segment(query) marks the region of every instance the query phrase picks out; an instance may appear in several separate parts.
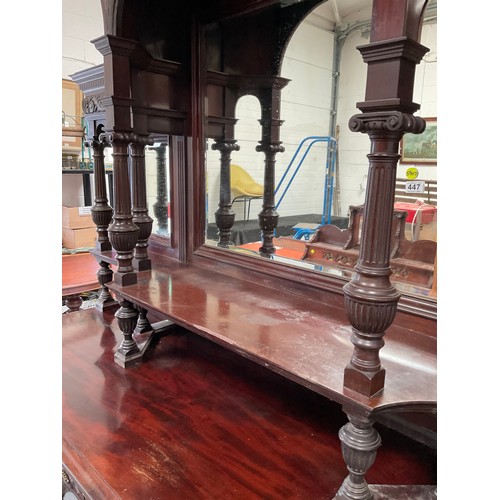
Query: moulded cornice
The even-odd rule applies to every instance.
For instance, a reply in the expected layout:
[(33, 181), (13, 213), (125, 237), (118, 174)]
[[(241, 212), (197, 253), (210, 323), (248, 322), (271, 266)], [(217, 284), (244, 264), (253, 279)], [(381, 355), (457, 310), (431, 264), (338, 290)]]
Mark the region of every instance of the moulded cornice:
[(421, 61), (422, 57), (430, 50), (418, 42), (407, 37), (394, 38), (396, 39), (385, 40), (378, 42), (373, 42), (369, 44), (357, 47), (360, 52), (361, 52), (364, 62), (368, 63), (376, 61), (380, 61), (388, 59), (403, 58), (407, 59), (417, 64)]
[(115, 36), (109, 35), (104, 35), (92, 40), (91, 41), (99, 52), (104, 56), (111, 54), (118, 55), (128, 56), (136, 49), (138, 42), (133, 40), (121, 38)]

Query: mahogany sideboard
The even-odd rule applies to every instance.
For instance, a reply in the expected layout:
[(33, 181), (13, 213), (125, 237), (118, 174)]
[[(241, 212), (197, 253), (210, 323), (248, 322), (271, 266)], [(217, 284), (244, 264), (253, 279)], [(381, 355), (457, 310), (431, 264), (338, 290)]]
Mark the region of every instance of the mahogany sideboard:
[[(424, 132), (426, 121), (416, 114), (420, 104), (412, 102), (416, 66), (429, 50), (419, 42), (426, 0), (373, 0), (370, 42), (358, 48), (367, 66), (366, 100), (355, 104), (359, 111), (350, 118), (349, 130), (369, 136), (368, 173), (358, 258), (350, 281), (275, 262), (274, 237), (279, 218), (274, 200), (276, 155), (284, 151), (280, 139), (280, 93), (290, 81), (279, 74), (286, 46), (296, 27), (321, 0), (151, 1), (140, 5), (130, 0), (102, 0), (105, 34), (93, 41), (105, 60), (103, 65), (72, 75), (83, 91), (88, 146), (93, 150), (95, 197), (92, 212), (98, 235), (93, 253), (100, 265), (99, 276), (103, 289), (114, 293), (121, 307), (114, 314), (124, 338), (114, 352), (114, 367), (127, 371), (154, 354), (155, 339), (173, 323), (341, 405), (348, 419), (338, 432), (347, 477), (331, 493), (336, 499), (369, 500), (382, 493), (385, 488), (367, 484), (366, 477), (382, 443), (374, 422), (379, 418), (407, 412), (435, 416), (437, 408), (436, 375), (436, 300), (401, 295), (391, 280), (391, 232), (400, 141), (405, 134)], [(263, 155), (264, 195), (258, 217), (261, 237), (258, 257), (253, 258), (231, 251), (231, 230), (235, 217), (231, 204), (230, 179), (231, 154), (239, 149), (235, 132), (235, 105), (244, 94), (256, 97), (261, 105), (260, 136), (255, 149)], [(145, 147), (168, 140), (170, 162), (172, 231), (167, 239), (152, 235), (153, 218), (148, 214), (145, 172)], [(206, 207), (205, 149), (208, 139), (213, 140), (212, 149), (220, 153), (220, 197), (215, 216), (219, 239), (215, 246), (205, 245)], [(104, 148), (113, 148), (113, 207), (109, 205), (105, 185)], [(159, 327), (149, 321), (154, 315), (161, 320)], [(155, 406), (154, 398), (145, 404)]]

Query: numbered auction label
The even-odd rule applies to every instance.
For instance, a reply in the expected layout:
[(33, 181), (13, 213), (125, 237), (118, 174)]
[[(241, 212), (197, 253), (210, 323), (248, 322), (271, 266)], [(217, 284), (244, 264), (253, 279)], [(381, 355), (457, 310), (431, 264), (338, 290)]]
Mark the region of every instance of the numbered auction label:
[(424, 193), (425, 189), (425, 181), (406, 181), (405, 186), (405, 192), (408, 193)]
[(407, 179), (412, 180), (416, 179), (417, 178), (419, 173), (418, 169), (414, 167), (411, 167), (406, 170), (406, 175)]

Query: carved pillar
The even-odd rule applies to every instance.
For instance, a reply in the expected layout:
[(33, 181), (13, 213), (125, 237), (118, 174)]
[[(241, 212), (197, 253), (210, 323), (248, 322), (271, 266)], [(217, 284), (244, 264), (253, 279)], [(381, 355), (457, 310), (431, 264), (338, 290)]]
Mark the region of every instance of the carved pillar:
[(276, 250), (273, 243), (274, 233), (278, 223), (279, 216), (275, 209), (275, 171), (276, 153), (285, 151), (279, 139), (280, 135), (280, 127), (284, 121), (279, 119), (280, 113), (280, 97), (281, 89), (289, 82), (286, 79), (276, 78), (270, 87), (261, 89), (260, 94), (260, 99), (262, 111), (262, 117), (259, 121), (262, 129), (262, 137), (255, 151), (263, 152), (265, 156), (264, 181), (264, 189), (262, 211), (258, 214), (259, 224), (262, 234), (262, 246), (258, 249), (262, 256), (267, 256), (274, 254)]
[(114, 356), (115, 362), (124, 368), (128, 367), (134, 362), (141, 358), (141, 352), (136, 342), (133, 337), (133, 335), (137, 322), (139, 313), (132, 303), (125, 299), (121, 299), (120, 304), (121, 306), (115, 314), (118, 321), (118, 325), (123, 334), (123, 339), (120, 346)]
[(230, 139), (220, 138), (212, 145), (212, 149), (220, 151), (220, 192), (219, 205), (218, 209), (215, 213), (215, 218), (219, 233), (219, 239), (218, 246), (226, 248), (234, 244), (230, 241), (231, 229), (234, 223), (235, 215), (232, 209), (231, 200), (231, 188), (230, 171), (231, 153), (240, 149), (239, 145), (236, 144), (236, 140)]
[(110, 268), (109, 263), (99, 260), (100, 269), (97, 272), (98, 283), (99, 282), (101, 286), (100, 294), (95, 306), (96, 310), (102, 311), (107, 308), (116, 304), (116, 302), (111, 294), (108, 289), (107, 285), (113, 278), (113, 272)]
[(169, 236), (168, 217), (168, 191), (166, 169), (166, 143), (161, 143), (159, 147), (152, 148), (156, 153), (157, 179), (157, 197), (153, 207), (154, 214), (158, 225), (157, 233), (162, 236)]
[(110, 145), (105, 142), (98, 141), (98, 135), (93, 140), (85, 142), (87, 147), (92, 147), (93, 152), (94, 176), (94, 195), (95, 193), (94, 203), (91, 210), (93, 222), (96, 224), (97, 236), (95, 247), (97, 251), (101, 252), (106, 251), (110, 251), (112, 247), (108, 235), (108, 227), (112, 219), (113, 211), (108, 203), (106, 185), (106, 178), (104, 162), (104, 148)]
[(147, 203), (146, 184), (145, 161), (145, 156), (144, 151), (145, 145), (152, 145), (153, 141), (149, 137), (134, 135), (134, 139), (131, 145), (132, 170), (132, 209), (133, 223), (139, 228), (138, 239), (135, 249), (135, 255), (133, 261), (134, 269), (141, 271), (151, 269), (151, 261), (148, 257), (147, 246), (148, 248), (148, 240), (152, 230), (153, 220), (148, 214)]
[(421, 133), (425, 128), (425, 120), (412, 115), (420, 106), (412, 102), (415, 68), (428, 49), (413, 39), (418, 37), (425, 1), (402, 0), (398, 5), (382, 0), (374, 0), (372, 19), (389, 19), (393, 21), (372, 23), (371, 43), (358, 48), (368, 65), (365, 101), (357, 104), (362, 113), (351, 118), (349, 126), (352, 131), (367, 133), (371, 141), (368, 176), (361, 237), (359, 258), (352, 281), (344, 286), (346, 311), (353, 328), (352, 341), (354, 348), (352, 357), (344, 372), (344, 386), (370, 397), (384, 388), (385, 371), (380, 362), (379, 352), (384, 344), (383, 335), (393, 321), (396, 313), (399, 294), (390, 281), (391, 228), (393, 219), (396, 170), (399, 159), (399, 143), (404, 133)]
[(133, 251), (138, 240), (139, 227), (134, 224), (131, 211), (131, 200), (130, 181), (128, 163), (128, 146), (133, 138), (132, 134), (112, 132), (103, 135), (113, 147), (113, 161), (114, 169), (113, 186), (115, 201), (113, 220), (108, 229), (109, 239), (117, 254), (118, 267), (114, 275), (114, 281), (123, 286), (137, 283), (137, 277), (132, 262), (134, 255)]
[(152, 330), (152, 327), (147, 317), (147, 313), (148, 313), (147, 309), (140, 307), (138, 307), (139, 316), (138, 317), (137, 323), (135, 328), (134, 333), (141, 333), (148, 332)]
[(373, 427), (373, 420), (365, 415), (353, 413), (347, 413), (350, 421), (340, 429), (339, 436), (341, 443), (342, 454), (349, 473), (335, 496), (335, 500), (370, 500), (374, 498), (364, 478), (365, 473), (373, 464), (375, 460), (377, 450), (381, 444), (381, 440), (379, 434)]
[(383, 335), (394, 319), (400, 294), (389, 280), (391, 274), (390, 261), (391, 230), (393, 217), (396, 170), (399, 158), (398, 149), (403, 132), (420, 133), (425, 127), (425, 123), (421, 118), (405, 113), (381, 113), (358, 115), (350, 119), (349, 126), (352, 131), (367, 132), (372, 142), (371, 151), (369, 155), (369, 168), (359, 258), (353, 279), (344, 288), (346, 311), (353, 328), (351, 340), (354, 345), (354, 351), (350, 362), (345, 369), (344, 386), (371, 397), (384, 387), (385, 371), (380, 362), (379, 351), (384, 346)]

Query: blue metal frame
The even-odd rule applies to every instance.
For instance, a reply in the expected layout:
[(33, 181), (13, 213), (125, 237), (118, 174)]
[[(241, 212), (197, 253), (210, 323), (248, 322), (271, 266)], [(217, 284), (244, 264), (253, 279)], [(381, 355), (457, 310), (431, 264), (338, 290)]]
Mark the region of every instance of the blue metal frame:
[[(327, 224), (331, 224), (331, 215), (335, 182), (334, 178), (336, 154), (337, 142), (333, 137), (327, 136), (310, 136), (303, 139), (297, 148), (290, 162), (282, 176), (275, 190), (275, 197), (283, 183), (299, 153), (306, 142), (311, 141), (300, 160), (278, 201), (276, 205), (277, 210), (311, 148), (315, 143), (322, 142), (327, 142), (327, 154), (324, 193), (323, 209), (321, 225)], [(310, 234), (314, 233), (314, 230), (301, 228), (298, 228), (293, 238), (300, 239), (303, 235), (307, 239)]]

